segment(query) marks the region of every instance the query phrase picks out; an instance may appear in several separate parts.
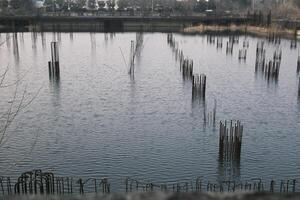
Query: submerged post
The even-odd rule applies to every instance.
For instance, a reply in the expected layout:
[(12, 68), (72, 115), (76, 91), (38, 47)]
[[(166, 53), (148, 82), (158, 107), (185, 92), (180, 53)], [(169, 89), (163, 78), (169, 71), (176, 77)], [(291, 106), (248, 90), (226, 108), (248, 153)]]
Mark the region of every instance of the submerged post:
[(58, 45), (58, 43), (56, 42), (51, 42), (51, 61), (48, 62), (49, 74), (50, 77), (55, 77), (59, 78), (60, 74), (59, 56)]

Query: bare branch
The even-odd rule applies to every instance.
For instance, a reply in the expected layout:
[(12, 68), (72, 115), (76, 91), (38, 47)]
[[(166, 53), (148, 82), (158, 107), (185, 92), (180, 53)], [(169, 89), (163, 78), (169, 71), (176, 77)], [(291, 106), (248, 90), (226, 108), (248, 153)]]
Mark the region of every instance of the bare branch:
[(9, 40), (10, 40), (11, 36), (10, 34), (10, 36), (6, 38), (3, 42), (0, 43), (0, 47), (4, 44)]
[(5, 79), (7, 73), (9, 69), (9, 67), (7, 66), (3, 74), (1, 75), (0, 76), (1, 80), (0, 81), (0, 87), (1, 87)]

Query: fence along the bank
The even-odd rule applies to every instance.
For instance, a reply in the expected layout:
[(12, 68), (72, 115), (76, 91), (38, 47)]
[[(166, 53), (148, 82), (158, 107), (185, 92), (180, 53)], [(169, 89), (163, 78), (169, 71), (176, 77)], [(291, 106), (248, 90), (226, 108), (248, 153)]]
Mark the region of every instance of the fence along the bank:
[(269, 181), (264, 181), (259, 178), (255, 178), (250, 180), (244, 181), (235, 181), (227, 180), (216, 182), (212, 182), (204, 180), (203, 177), (199, 177), (194, 180), (178, 182), (172, 182), (160, 184), (151, 182), (144, 181), (140, 181), (136, 179), (128, 178), (125, 179), (125, 192), (138, 192), (155, 191), (178, 192), (227, 192), (248, 191), (269, 192), (290, 193), (297, 192), (296, 183), (297, 183), (296, 179), (290, 179), (277, 181), (273, 180)]
[(33, 171), (26, 172), (16, 179), (18, 180), (13, 184), (11, 177), (0, 177), (0, 194), (4, 195), (23, 194), (68, 194), (77, 193), (82, 194), (86, 192), (93, 192), (110, 193), (110, 184), (106, 178), (99, 179), (93, 178), (80, 178), (62, 177), (54, 176), (54, 174), (50, 172), (43, 172), (40, 170), (35, 170)]
[[(10, 177), (0, 177), (0, 195), (16, 195), (25, 194), (54, 195), (56, 194), (61, 195), (80, 194), (91, 193), (111, 193), (111, 185), (107, 178), (98, 179), (96, 178), (83, 178), (61, 177), (54, 176), (54, 174), (50, 172), (43, 172), (40, 170), (34, 170), (34, 171), (23, 173), (14, 183)], [(193, 192), (225, 192), (248, 191), (256, 191), (279, 192), (283, 193), (292, 192), (300, 192), (297, 184), (298, 180), (294, 179), (264, 181), (258, 178), (242, 181), (222, 180), (224, 181), (209, 181), (202, 177), (195, 178), (197, 179), (177, 182), (166, 182), (161, 184), (129, 178), (125, 179), (123, 187), (117, 189), (117, 191), (133, 192), (150, 191)]]

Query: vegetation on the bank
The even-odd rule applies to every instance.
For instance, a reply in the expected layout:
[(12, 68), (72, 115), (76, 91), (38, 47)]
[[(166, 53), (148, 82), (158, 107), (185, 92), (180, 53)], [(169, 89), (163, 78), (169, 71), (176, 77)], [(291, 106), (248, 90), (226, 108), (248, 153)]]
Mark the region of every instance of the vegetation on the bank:
[(2, 14), (39, 13), (67, 13), (71, 12), (76, 13), (102, 11), (114, 12), (119, 11), (139, 12), (145, 15), (154, 13), (168, 15), (172, 14), (187, 15), (194, 15), (198, 13), (211, 14), (228, 14), (232, 15), (234, 14), (243, 15), (250, 11), (252, 12), (261, 10), (267, 12), (272, 9), (273, 16), (288, 18), (300, 19), (300, 0), (271, 0), (267, 1), (245, 0), (165, 0), (9, 0), (0, 0), (0, 11)]

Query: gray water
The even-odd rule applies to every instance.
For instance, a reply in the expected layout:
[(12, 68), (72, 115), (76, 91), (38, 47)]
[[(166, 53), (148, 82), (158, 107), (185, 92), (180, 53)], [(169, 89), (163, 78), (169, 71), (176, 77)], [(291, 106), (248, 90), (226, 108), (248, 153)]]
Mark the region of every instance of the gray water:
[[(281, 40), (282, 62), (278, 82), (270, 81), (255, 73), (255, 57), (256, 45), (260, 38), (240, 36), (240, 43), (235, 45), (233, 55), (226, 55), (226, 42), (229, 36), (223, 36), (223, 49), (217, 49), (216, 45), (208, 44), (206, 35), (191, 36), (174, 34), (176, 40), (186, 56), (194, 60), (194, 72), (207, 74), (207, 91), (205, 103), (208, 111), (212, 111), (215, 98), (217, 102), (217, 120), (241, 120), (244, 126), (244, 132), (240, 165), (233, 170), (223, 167), (218, 160), (218, 148), (219, 136), (218, 127), (203, 126), (203, 104), (192, 102), (191, 84), (182, 78), (179, 65), (167, 43), (167, 35), (162, 33), (145, 33), (141, 54), (136, 60), (134, 80), (128, 74), (128, 69), (122, 55), (129, 64), (130, 42), (136, 38), (136, 33), (118, 33), (114, 34), (94, 33), (74, 33), (72, 39), (69, 33), (35, 35), (31, 33), (18, 33), (17, 43), (12, 37), (0, 47), (0, 62), (1, 72), (9, 68), (5, 81), (8, 85), (18, 80), (18, 100), (25, 89), (27, 102), (37, 94), (32, 103), (20, 112), (7, 131), (5, 142), (0, 148), (0, 176), (18, 176), (23, 172), (35, 169), (42, 169), (62, 176), (87, 177), (107, 177), (114, 183), (113, 187), (119, 187), (121, 180), (127, 176), (159, 183), (194, 179), (201, 176), (205, 179), (213, 181), (226, 179), (243, 180), (254, 178), (273, 179), (300, 178), (300, 119), (300, 102), (298, 98), (298, 76), (296, 72), (298, 49), (290, 50), (290, 40)], [(59, 81), (49, 80), (47, 63), (50, 59), (50, 43), (53, 39), (59, 41), (61, 77)], [(0, 98), (1, 113), (5, 112), (14, 94), (16, 86), (1, 88)], [(247, 61), (238, 62), (238, 50), (242, 48), (242, 40), (249, 41)], [(277, 45), (266, 43), (267, 57), (271, 57)], [(0, 41), (6, 40), (6, 34), (1, 34)]]

